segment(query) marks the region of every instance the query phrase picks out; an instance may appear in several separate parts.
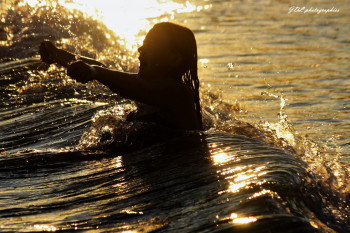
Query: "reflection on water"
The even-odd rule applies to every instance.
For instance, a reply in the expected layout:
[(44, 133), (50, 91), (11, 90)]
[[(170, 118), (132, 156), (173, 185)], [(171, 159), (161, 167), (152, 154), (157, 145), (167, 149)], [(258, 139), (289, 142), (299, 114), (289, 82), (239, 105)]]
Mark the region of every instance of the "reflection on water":
[(53, 232), (57, 230), (57, 228), (53, 226), (47, 225), (34, 225), (34, 227), (36, 230), (43, 231)]
[(264, 1), (254, 2), (254, 7), (248, 3), (253, 1), (236, 2), (232, 1), (218, 1), (204, 14), (208, 17), (201, 17), (194, 12), (193, 20), (186, 21), (191, 28), (198, 30), (197, 36), (200, 59), (200, 75), (201, 79), (224, 92), (224, 98), (233, 101), (237, 100), (248, 110), (239, 115), (251, 119), (253, 115), (257, 121), (268, 121), (272, 127), (292, 144), (296, 143), (283, 127), (271, 124), (275, 122), (280, 111), (279, 104), (285, 102), (284, 112), (298, 133), (319, 139), (333, 148), (338, 146), (345, 155), (349, 154), (348, 140), (349, 134), (349, 93), (346, 88), (349, 84), (348, 74), (349, 48), (349, 4), (345, 1), (332, 2), (321, 0), (304, 3), (315, 8), (329, 8), (336, 7), (340, 12), (325, 14), (287, 14), (292, 2), (268, 2)]
[(224, 152), (221, 152), (221, 150), (218, 152), (216, 152), (212, 154), (212, 158), (214, 162), (214, 164), (218, 165), (220, 164), (224, 164), (228, 162), (233, 159), (233, 157), (228, 155)]
[[(323, 15), (288, 15), (289, 2), (253, 1), (154, 1), (29, 1), (25, 1), (34, 8), (23, 6), (1, 18), (1, 49), (10, 59), (37, 56), (37, 44), (44, 38), (50, 38), (68, 49), (101, 59), (113, 68), (136, 72), (138, 54), (129, 53), (125, 44), (118, 36), (125, 37), (127, 42), (136, 42), (155, 21), (170, 20), (185, 24), (194, 30), (198, 42), (200, 78), (206, 85), (202, 85), (203, 108), (210, 117), (213, 129), (200, 135), (184, 135), (166, 134), (151, 126), (142, 133), (130, 125), (122, 123), (119, 118), (134, 106), (95, 82), (83, 85), (66, 78), (65, 71), (52, 65), (47, 71), (34, 69), (40, 64), (37, 58), (0, 64), (1, 131), (0, 150), (0, 227), (5, 231), (52, 231), (65, 230), (138, 232), (142, 231), (177, 232), (210, 232), (218, 230), (231, 230), (235, 232), (313, 232), (319, 229), (330, 232), (334, 229), (344, 232), (349, 231), (349, 195), (348, 168), (339, 162), (341, 156), (347, 153), (349, 129), (348, 56), (348, 4), (338, 1), (341, 14)], [(135, 137), (127, 140), (129, 152), (113, 145), (117, 138)], [(328, 1), (314, 0), (310, 4), (327, 6)], [(107, 27), (93, 19), (103, 20)]]
[(256, 221), (258, 220), (254, 217), (242, 217), (238, 218), (238, 215), (234, 213), (233, 212), (229, 218), (232, 220), (232, 223), (237, 224), (246, 224), (251, 223)]
[[(306, 173), (301, 161), (282, 150), (276, 149), (257, 141), (243, 137), (217, 133), (205, 134), (186, 134), (143, 149), (117, 156), (103, 152), (99, 154), (88, 152), (82, 156), (79, 151), (58, 152), (38, 151), (24, 154), (17, 159), (28, 160), (20, 167), (7, 161), (6, 169), (2, 168), (1, 174), (12, 174), (13, 180), (2, 184), (2, 194), (9, 198), (16, 198), (17, 204), (6, 204), (0, 200), (0, 224), (5, 231), (16, 230), (36, 231), (83, 230), (89, 232), (96, 230), (107, 231), (147, 232), (156, 230), (160, 232), (212, 232), (218, 230), (231, 230), (241, 232), (286, 232), (290, 229), (300, 232), (307, 232), (313, 229), (309, 219), (293, 215), (305, 210), (304, 205), (314, 210), (316, 215), (323, 214), (317, 211), (318, 205), (313, 206), (304, 199), (295, 196), (295, 192), (299, 192), (299, 188), (308, 188), (303, 183)], [(226, 156), (234, 158), (218, 164), (212, 159), (216, 152), (210, 151), (219, 144), (225, 149)], [(311, 189), (302, 195), (318, 195)], [(319, 219), (313, 218), (313, 225), (319, 225)], [(244, 184), (234, 191), (233, 184)], [(268, 161), (263, 167), (261, 161)], [(12, 172), (13, 165), (18, 168)], [(6, 159), (0, 162), (6, 165)], [(24, 177), (31, 177), (24, 182)], [(31, 170), (30, 166), (37, 166)]]

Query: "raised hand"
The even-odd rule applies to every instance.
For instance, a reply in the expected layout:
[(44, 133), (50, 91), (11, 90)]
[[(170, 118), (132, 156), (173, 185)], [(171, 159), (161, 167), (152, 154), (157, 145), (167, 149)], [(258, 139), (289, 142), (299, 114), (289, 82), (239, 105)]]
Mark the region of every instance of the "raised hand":
[(48, 64), (52, 64), (56, 62), (57, 62), (58, 52), (58, 48), (51, 42), (47, 40), (43, 40), (45, 41), (42, 41), (39, 47), (39, 51), (41, 58), (42, 61)]
[(77, 61), (69, 65), (67, 69), (67, 75), (79, 82), (84, 83), (94, 80), (96, 73), (96, 69), (92, 66), (85, 63), (81, 61)]

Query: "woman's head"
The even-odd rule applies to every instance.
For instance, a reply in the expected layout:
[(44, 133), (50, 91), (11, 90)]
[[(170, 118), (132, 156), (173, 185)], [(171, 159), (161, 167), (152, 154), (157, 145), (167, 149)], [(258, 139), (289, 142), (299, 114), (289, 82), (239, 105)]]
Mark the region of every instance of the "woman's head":
[(172, 77), (181, 77), (190, 67), (197, 66), (197, 48), (194, 35), (190, 29), (173, 23), (163, 22), (155, 25), (147, 34), (143, 44), (139, 49), (140, 55), (140, 75), (144, 76), (144, 78), (157, 78), (154, 76), (162, 76), (163, 78)]
[(145, 38), (143, 45), (139, 48), (140, 56), (140, 66), (139, 75), (145, 79), (166, 78), (170, 78), (181, 79), (191, 90), (193, 94), (195, 104), (195, 108), (201, 121), (201, 112), (199, 100), (199, 82), (197, 72), (197, 47), (195, 38), (193, 32), (189, 29), (180, 25), (168, 22), (163, 22), (155, 25), (148, 33)]

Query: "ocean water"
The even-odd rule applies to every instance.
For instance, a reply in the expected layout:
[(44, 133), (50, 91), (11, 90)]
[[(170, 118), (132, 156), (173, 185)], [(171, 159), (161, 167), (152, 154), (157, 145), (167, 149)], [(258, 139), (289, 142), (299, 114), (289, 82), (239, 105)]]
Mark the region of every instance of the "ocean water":
[[(194, 0), (159, 1), (102, 1), (27, 1), (0, 1), (0, 4), (0, 190), (0, 232), (40, 232), (45, 231), (76, 232), (350, 232), (350, 117), (349, 65), (350, 55), (350, 4), (346, 1), (269, 1), (265, 0), (217, 1)], [(198, 46), (202, 107), (205, 114), (206, 130), (201, 132), (168, 131), (157, 125), (124, 121), (125, 115), (136, 107), (131, 101), (123, 99), (97, 82), (81, 84), (68, 78), (63, 68), (42, 64), (38, 55), (38, 46), (43, 39), (49, 39), (59, 46), (76, 53), (97, 58), (112, 68), (127, 71), (137, 72), (138, 64), (136, 48), (153, 24), (165, 19), (188, 26), (194, 31)]]

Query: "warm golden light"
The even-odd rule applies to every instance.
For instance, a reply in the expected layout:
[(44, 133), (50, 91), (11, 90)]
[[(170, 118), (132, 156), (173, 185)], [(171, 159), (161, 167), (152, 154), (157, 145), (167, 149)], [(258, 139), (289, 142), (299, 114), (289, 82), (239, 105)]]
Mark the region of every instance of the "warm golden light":
[(136, 39), (139, 32), (142, 30), (148, 31), (152, 25), (151, 26), (148, 19), (157, 18), (156, 22), (159, 21), (167, 21), (173, 18), (174, 14), (177, 12), (191, 12), (196, 8), (188, 2), (182, 4), (169, 1), (165, 2), (161, 2), (154, 0), (142, 1), (144, 0), (121, 0), (117, 1), (101, 0), (97, 1), (93, 0), (75, 0), (76, 3), (70, 5), (71, 8), (78, 9), (102, 21), (107, 27), (115, 32), (119, 36), (125, 39), (127, 48), (130, 48), (133, 43), (140, 43), (143, 38)]
[(248, 166), (237, 166), (239, 167), (231, 168), (226, 168), (222, 170), (221, 174), (225, 176), (227, 175), (234, 174), (231, 176), (227, 177), (227, 179), (229, 179), (233, 177), (234, 177), (235, 174), (245, 169)]
[[(81, 11), (97, 20), (101, 21), (110, 29), (116, 33), (121, 38), (125, 39), (125, 46), (129, 49), (136, 49), (137, 44), (141, 44), (144, 36), (138, 36), (140, 31), (144, 31), (146, 32), (151, 28), (153, 24), (162, 21), (168, 21), (174, 18), (175, 13), (179, 13), (197, 11), (208, 9), (212, 5), (207, 5), (199, 7), (194, 6), (188, 1), (181, 3), (171, 1), (149, 0), (120, 0), (116, 1), (104, 0), (76, 0), (72, 1), (60, 0), (57, 2), (68, 9)], [(23, 3), (28, 3), (31, 7), (38, 6), (43, 6), (48, 4), (56, 4), (49, 1), (27, 0)], [(107, 39), (111, 35), (106, 35)]]
[(251, 199), (262, 196), (263, 195), (268, 194), (268, 193), (272, 195), (274, 193), (270, 190), (263, 189), (262, 191), (256, 193), (255, 192), (253, 196), (249, 197), (249, 199)]
[(122, 231), (122, 233), (137, 233), (139, 231), (132, 230), (128, 230), (126, 231)]
[(232, 218), (232, 222), (236, 224), (245, 224), (257, 221), (258, 220), (254, 217), (244, 217), (238, 218), (238, 215), (234, 213), (232, 213), (230, 217), (231, 220)]
[(246, 224), (251, 223), (257, 221), (257, 218), (253, 217), (238, 217), (238, 214), (234, 213), (232, 213), (229, 218), (224, 218), (227, 219), (231, 222), (235, 224)]
[[(246, 171), (242, 171), (247, 168), (251, 166), (241, 166), (234, 169), (223, 170), (221, 174), (225, 175), (232, 174), (231, 176), (227, 176), (226, 179), (230, 181), (229, 184), (228, 189), (224, 191), (219, 192), (219, 194), (222, 194), (228, 192), (232, 193), (236, 193), (237, 192), (243, 188), (247, 188), (253, 181), (257, 184), (261, 184), (266, 182), (265, 180), (263, 181), (256, 182), (257, 178), (261, 176), (266, 174), (266, 172), (261, 170), (267, 167), (261, 166), (257, 167), (254, 169), (250, 169)], [(218, 162), (227, 160), (227, 158), (223, 157), (222, 159), (221, 156), (218, 158)], [(215, 157), (214, 160), (215, 162)]]
[(236, 193), (237, 192), (241, 189), (245, 187), (249, 184), (251, 183), (249, 182), (247, 182), (243, 181), (245, 182), (235, 183), (230, 182), (230, 183), (229, 187), (227, 191), (232, 193)]
[(207, 68), (208, 62), (209, 64), (209, 59), (199, 59), (199, 62), (203, 68)]
[(231, 160), (231, 157), (225, 153), (223, 152), (219, 152), (221, 153), (213, 154), (212, 157), (213, 160), (215, 165), (218, 165), (223, 164)]
[(310, 225), (317, 229), (318, 227), (319, 229), (319, 227), (316, 222), (312, 221), (310, 221)]
[(240, 175), (233, 181), (237, 182), (250, 179), (254, 178), (257, 176), (254, 174), (247, 175), (241, 174), (243, 175)]
[(53, 232), (57, 231), (57, 228), (53, 226), (47, 225), (41, 224), (43, 225), (36, 224), (38, 225), (34, 225), (34, 228), (37, 230), (44, 231)]
[(121, 155), (120, 157), (119, 155), (116, 159), (115, 164), (115, 168), (122, 168), (123, 167), (123, 163)]
[(253, 217), (246, 217), (242, 218), (238, 218), (234, 219), (233, 220), (232, 222), (236, 224), (246, 224), (257, 221), (257, 219)]

